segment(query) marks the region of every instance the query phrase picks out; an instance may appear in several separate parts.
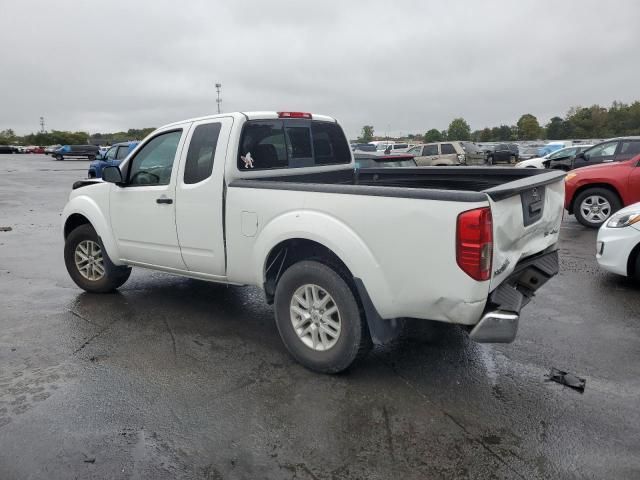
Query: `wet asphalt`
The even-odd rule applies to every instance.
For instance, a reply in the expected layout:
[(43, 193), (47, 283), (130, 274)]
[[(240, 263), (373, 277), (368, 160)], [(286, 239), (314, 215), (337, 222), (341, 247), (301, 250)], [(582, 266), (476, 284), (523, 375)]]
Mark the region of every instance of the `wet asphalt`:
[[(459, 328), (427, 322), (410, 323), (400, 340), (377, 350), (342, 376), (324, 376), (307, 371), (288, 356), (277, 334), (272, 311), (257, 288), (223, 286), (137, 269), (117, 294), (98, 295), (81, 292), (69, 278), (63, 265), (60, 214), (74, 180), (86, 177), (87, 160), (57, 162), (43, 155), (0, 155), (0, 227), (11, 227), (12, 231), (0, 231), (0, 479), (159, 479), (182, 478), (227, 479), (391, 479), (456, 478), (510, 479), (567, 478), (640, 479), (640, 284), (600, 271), (594, 257), (596, 234), (567, 217), (561, 231), (561, 271), (523, 311), (518, 338), (510, 345), (473, 344)], [(584, 394), (544, 379), (551, 366), (573, 372), (587, 380)]]

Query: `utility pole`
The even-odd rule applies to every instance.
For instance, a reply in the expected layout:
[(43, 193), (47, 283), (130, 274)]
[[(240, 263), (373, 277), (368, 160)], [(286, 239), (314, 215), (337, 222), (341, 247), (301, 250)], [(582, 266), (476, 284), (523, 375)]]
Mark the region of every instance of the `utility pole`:
[(40, 133), (45, 133), (45, 120), (43, 116), (40, 116), (40, 126), (41, 128)]
[(222, 87), (221, 83), (217, 83), (215, 84), (217, 95), (217, 100), (216, 98), (217, 108), (217, 113), (220, 114), (221, 112), (221, 106), (222, 100), (220, 97), (221, 87)]

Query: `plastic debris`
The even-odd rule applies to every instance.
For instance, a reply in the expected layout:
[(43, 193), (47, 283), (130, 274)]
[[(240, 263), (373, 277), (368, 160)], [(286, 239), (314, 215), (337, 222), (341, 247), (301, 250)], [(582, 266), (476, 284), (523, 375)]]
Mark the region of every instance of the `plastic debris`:
[(548, 376), (548, 380), (556, 382), (574, 389), (582, 393), (584, 392), (586, 384), (586, 379), (578, 377), (576, 375), (552, 367)]

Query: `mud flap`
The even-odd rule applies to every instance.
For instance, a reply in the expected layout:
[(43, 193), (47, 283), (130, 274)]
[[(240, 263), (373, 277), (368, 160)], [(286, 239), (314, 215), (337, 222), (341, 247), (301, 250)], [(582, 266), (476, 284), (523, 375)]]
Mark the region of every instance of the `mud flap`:
[(354, 282), (360, 298), (367, 322), (371, 338), (374, 344), (379, 345), (385, 344), (398, 338), (404, 327), (404, 319), (382, 319), (375, 308), (361, 279), (354, 277)]

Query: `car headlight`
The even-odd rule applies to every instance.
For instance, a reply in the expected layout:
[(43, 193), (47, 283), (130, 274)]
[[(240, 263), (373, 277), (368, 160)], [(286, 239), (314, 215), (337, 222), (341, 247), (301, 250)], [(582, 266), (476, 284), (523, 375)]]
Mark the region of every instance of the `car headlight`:
[(567, 182), (577, 176), (577, 174), (575, 173), (568, 173), (565, 177), (565, 182)]
[(611, 217), (607, 223), (607, 228), (620, 228), (629, 226), (636, 223), (640, 223), (640, 211), (632, 211), (634, 212), (620, 213), (616, 214)]

